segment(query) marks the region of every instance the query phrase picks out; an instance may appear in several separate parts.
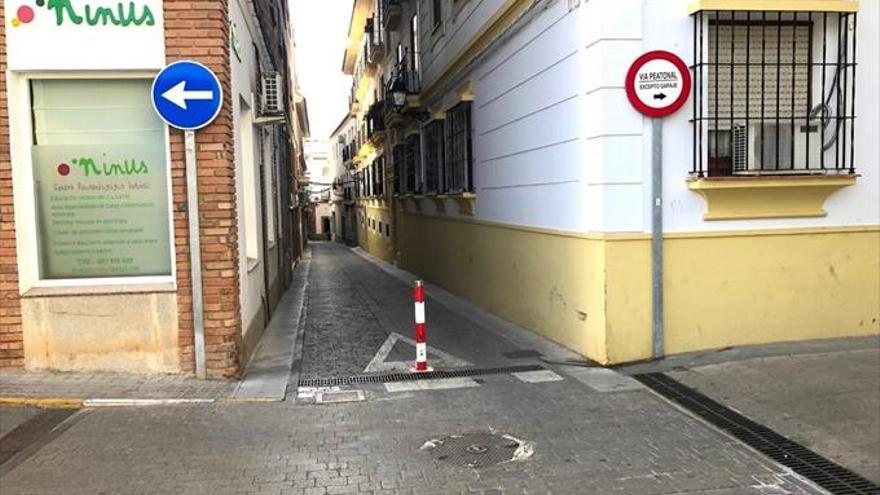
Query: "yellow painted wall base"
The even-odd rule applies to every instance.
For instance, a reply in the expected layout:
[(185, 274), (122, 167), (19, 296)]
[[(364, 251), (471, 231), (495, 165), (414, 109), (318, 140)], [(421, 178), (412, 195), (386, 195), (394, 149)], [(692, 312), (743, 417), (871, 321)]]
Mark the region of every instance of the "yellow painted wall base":
[[(391, 224), (391, 212), (389, 208), (375, 204), (362, 203), (358, 211), (357, 225), (358, 229), (358, 242), (360, 247), (369, 253), (389, 263), (394, 261), (393, 234)], [(386, 226), (388, 232), (386, 236)]]
[[(650, 239), (646, 236), (588, 236), (403, 212), (399, 212), (399, 260), (403, 268), (410, 270), (491, 312), (533, 330), (603, 365), (650, 359), (652, 350), (650, 254)], [(666, 353), (673, 354), (731, 346), (847, 336), (880, 334), (880, 227), (845, 229), (825, 229), (668, 235), (665, 245)]]
[(666, 242), (666, 350), (671, 354), (737, 345), (876, 334), (880, 333), (880, 228), (868, 229), (818, 229), (801, 231), (704, 237), (673, 237)]
[(601, 241), (548, 232), (542, 233), (527, 230), (402, 212), (398, 209), (400, 262), (401, 266), (495, 314), (535, 331), (598, 362), (608, 362), (605, 350), (604, 271), (604, 247)]
[(108, 294), (54, 297), (26, 297), (21, 300), (24, 339), (25, 367), (32, 370), (129, 372), (134, 373), (171, 373), (180, 372), (179, 366), (177, 301), (175, 293), (147, 293), (143, 294)]

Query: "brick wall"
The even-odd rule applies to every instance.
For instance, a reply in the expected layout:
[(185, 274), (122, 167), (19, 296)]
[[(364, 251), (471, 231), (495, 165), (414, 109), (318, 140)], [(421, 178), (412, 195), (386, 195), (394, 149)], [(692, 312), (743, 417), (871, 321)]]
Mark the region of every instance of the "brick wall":
[[(187, 0), (164, 0), (167, 62), (184, 59), (196, 60), (211, 68), (219, 76), (225, 97), (223, 107), (213, 123), (197, 132), (197, 150), (204, 302), (207, 372), (210, 377), (237, 377), (241, 366), (241, 333), (237, 219), (235, 197), (234, 133), (232, 120), (231, 83), (227, 2), (218, 0), (192, 2)], [(191, 286), (183, 135), (181, 131), (171, 130), (172, 178), (178, 289), (179, 335), (182, 369), (188, 372), (194, 372)]]
[(6, 81), (6, 58), (5, 35), (6, 24), (4, 6), (0, 1), (0, 78), (0, 367), (22, 367), (24, 363), (20, 306), (17, 267), (16, 248), (9, 135), (9, 120)]

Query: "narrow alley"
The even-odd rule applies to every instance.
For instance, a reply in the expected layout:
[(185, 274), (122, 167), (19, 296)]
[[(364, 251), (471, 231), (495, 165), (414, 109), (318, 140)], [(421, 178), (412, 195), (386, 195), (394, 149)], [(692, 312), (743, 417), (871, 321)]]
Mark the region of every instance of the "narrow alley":
[(880, 13), (875, 0), (4, 0), (0, 2), (0, 495), (880, 495)]

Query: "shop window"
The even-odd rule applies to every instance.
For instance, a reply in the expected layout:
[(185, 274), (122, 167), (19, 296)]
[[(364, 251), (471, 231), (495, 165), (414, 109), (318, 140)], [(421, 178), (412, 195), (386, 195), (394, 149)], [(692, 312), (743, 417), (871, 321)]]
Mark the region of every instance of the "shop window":
[(443, 158), (444, 134), (444, 122), (441, 120), (434, 120), (427, 125), (425, 129), (425, 183), (426, 193), (434, 194), (446, 191), (443, 183), (444, 175), (444, 162)]
[(696, 55), (694, 121), (694, 173), (698, 176), (758, 175), (804, 173), (854, 173), (854, 145), (855, 32), (856, 14), (829, 12), (700, 11), (695, 14), (694, 48)]
[(169, 276), (172, 272), (165, 127), (150, 106), (150, 81), (142, 79), (99, 80), (95, 79), (36, 79), (31, 81), (33, 132), (32, 150), (39, 275), (41, 279), (64, 279), (142, 276)]
[(446, 133), (445, 140), (446, 150), (445, 157), (446, 163), (444, 180), (447, 192), (464, 192), (473, 190), (472, 171), (471, 107), (471, 102), (461, 102), (446, 113)]

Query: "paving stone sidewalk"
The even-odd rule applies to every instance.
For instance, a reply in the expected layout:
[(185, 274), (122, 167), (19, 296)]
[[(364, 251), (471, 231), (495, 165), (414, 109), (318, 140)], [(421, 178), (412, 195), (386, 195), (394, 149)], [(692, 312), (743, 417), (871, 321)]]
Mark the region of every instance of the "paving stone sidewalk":
[(199, 380), (192, 377), (175, 375), (137, 375), (113, 373), (90, 374), (73, 373), (28, 372), (16, 370), (2, 370), (0, 374), (0, 398), (67, 399), (139, 399), (221, 399), (231, 397), (238, 382), (225, 380)]
[[(880, 343), (875, 339), (852, 339), (853, 343), (861, 344), (863, 348), (841, 349), (821, 352), (822, 348), (813, 342), (814, 353), (795, 353), (801, 346), (793, 343), (790, 354), (754, 358), (701, 366), (670, 372), (670, 376), (735, 409), (782, 434), (880, 484)], [(841, 344), (829, 343), (830, 348)]]

